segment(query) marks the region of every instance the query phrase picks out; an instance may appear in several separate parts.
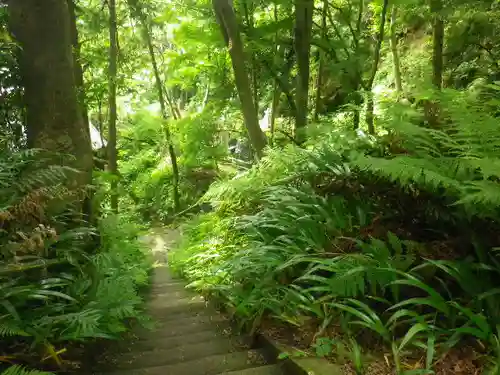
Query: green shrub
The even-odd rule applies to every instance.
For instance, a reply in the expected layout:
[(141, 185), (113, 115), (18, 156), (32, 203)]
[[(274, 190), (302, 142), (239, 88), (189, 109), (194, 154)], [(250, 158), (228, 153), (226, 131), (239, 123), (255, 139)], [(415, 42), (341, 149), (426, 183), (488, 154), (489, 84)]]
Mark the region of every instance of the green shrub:
[[(138, 288), (148, 282), (148, 273), (151, 263), (146, 250), (138, 241), (138, 229), (124, 217), (110, 217), (100, 220), (98, 229), (87, 226), (75, 227), (75, 219), (80, 216), (75, 212), (62, 211), (60, 201), (75, 196), (63, 186), (66, 169), (56, 167), (46, 167), (44, 160), (36, 157), (38, 153), (32, 151), (0, 156), (0, 182), (3, 187), (0, 197), (0, 217), (2, 250), (0, 264), (0, 332), (4, 352), (19, 345), (29, 352), (33, 350), (48, 358), (46, 363), (49, 368), (63, 365), (62, 352), (75, 341), (86, 341), (98, 338), (116, 338), (127, 329), (127, 318), (143, 319), (142, 302), (138, 295)], [(20, 367), (11, 367), (6, 373), (20, 373), (24, 370)], [(99, 236), (101, 241), (100, 248), (89, 248)], [(23, 360), (14, 353), (13, 362)]]
[(215, 184), (204, 197), (215, 207), (215, 211), (188, 223), (184, 242), (170, 256), (175, 270), (185, 275), (195, 287), (217, 295), (235, 308), (247, 326), (256, 329), (264, 315), (299, 326), (305, 317), (313, 318), (318, 324), (317, 336), (336, 320), (346, 334), (352, 338), (369, 331), (392, 351), (397, 372), (404, 374), (402, 363), (410, 351), (422, 351), (426, 359), (425, 368), (431, 369), (439, 351), (445, 351), (474, 338), (478, 349), (499, 356), (499, 307), (497, 301), (500, 260), (495, 249), (498, 245), (500, 194), (499, 186), (500, 134), (497, 121), (466, 93), (445, 90), (432, 99), (441, 105), (441, 127), (436, 129), (420, 126), (425, 117), (418, 107), (409, 108), (407, 104), (395, 104), (383, 119), (392, 130), (380, 138), (360, 137), (337, 131), (314, 140), (304, 149), (290, 146), (282, 150), (273, 150), (256, 166), (229, 181)]

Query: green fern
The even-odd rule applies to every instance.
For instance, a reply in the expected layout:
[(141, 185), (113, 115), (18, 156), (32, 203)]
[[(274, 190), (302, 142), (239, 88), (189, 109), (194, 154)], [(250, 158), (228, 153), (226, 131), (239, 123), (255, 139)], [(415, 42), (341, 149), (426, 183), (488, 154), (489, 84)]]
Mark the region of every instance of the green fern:
[(49, 372), (36, 370), (28, 369), (25, 367), (17, 365), (14, 365), (5, 370), (0, 374), (3, 375), (54, 375), (53, 373)]
[(13, 320), (0, 319), (0, 337), (26, 336), (29, 336), (29, 334), (25, 332), (25, 330), (20, 327), (18, 323), (19, 322), (11, 321)]

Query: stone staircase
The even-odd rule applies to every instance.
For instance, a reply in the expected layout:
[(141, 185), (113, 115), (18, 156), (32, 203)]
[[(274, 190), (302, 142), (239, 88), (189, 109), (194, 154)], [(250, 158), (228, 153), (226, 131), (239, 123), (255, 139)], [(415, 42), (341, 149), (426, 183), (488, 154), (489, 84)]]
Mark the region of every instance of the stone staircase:
[(283, 375), (280, 365), (266, 362), (262, 351), (258, 348), (250, 348), (245, 342), (245, 338), (232, 334), (229, 322), (214, 310), (207, 306), (203, 298), (185, 289), (185, 282), (173, 278), (164, 264), (154, 270), (153, 280), (147, 307), (156, 324), (153, 330), (141, 328), (134, 331), (132, 337), (118, 344), (120, 348), (98, 365), (92, 374), (129, 375)]

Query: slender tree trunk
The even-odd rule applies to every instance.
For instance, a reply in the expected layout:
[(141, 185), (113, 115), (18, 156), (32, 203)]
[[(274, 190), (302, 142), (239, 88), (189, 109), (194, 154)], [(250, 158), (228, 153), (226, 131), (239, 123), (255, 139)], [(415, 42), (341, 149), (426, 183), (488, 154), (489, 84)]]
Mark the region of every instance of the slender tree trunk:
[(82, 188), (91, 183), (93, 160), (89, 132), (82, 118), (82, 112), (78, 102), (75, 78), (68, 4), (60, 0), (8, 0), (10, 14), (9, 21), (12, 32), (20, 45), (19, 59), (27, 116), (27, 139), (29, 147), (45, 149), (51, 152), (70, 154), (75, 158), (61, 157), (53, 158), (52, 163), (68, 165), (82, 172), (71, 176), (71, 188)]
[(113, 174), (113, 177), (111, 181), (111, 208), (114, 213), (118, 213), (118, 180), (117, 157), (117, 131), (116, 127), (117, 119), (117, 107), (116, 100), (117, 90), (116, 86), (117, 74), (117, 29), (116, 6), (116, 0), (108, 0), (109, 14), (109, 35), (110, 41), (109, 54), (108, 91), (109, 89), (108, 96), (109, 101), (108, 105), (109, 109), (108, 140), (108, 164), (109, 172)]
[(298, 70), (296, 96), (296, 108), (295, 139), (298, 144), (305, 142), (305, 129), (307, 125), (309, 84), (310, 64), (310, 49), (311, 43), (312, 21), (314, 6), (314, 0), (295, 0), (295, 47), (297, 58)]
[(275, 132), (275, 128), (277, 113), (279, 105), (281, 93), (279, 86), (275, 80), (273, 90), (273, 96), (271, 109), (270, 128), (270, 142), (271, 146), (274, 146)]
[[(83, 120), (86, 126), (89, 127), (89, 122), (85, 93), (83, 71), (81, 61), (81, 48), (79, 42), (79, 38), (76, 20), (76, 11), (75, 7), (74, 0), (67, 0), (68, 7), (70, 15), (70, 26), (72, 42), (74, 63), (75, 78), (75, 82), (77, 87), (77, 92), (79, 104), (81, 108)], [(90, 135), (90, 127), (89, 130), (89, 137)]]
[(105, 146), (104, 135), (104, 118), (102, 106), (103, 99), (103, 95), (100, 95), (98, 101), (98, 128), (102, 147), (107, 147)]
[[(325, 64), (324, 58), (325, 60), (324, 51), (320, 48), (318, 52), (319, 56), (319, 63), (317, 76), (315, 104), (314, 121), (318, 122), (319, 118), (319, 113), (321, 109), (322, 100), (321, 99), (321, 93), (323, 84), (324, 62)], [(327, 32), (327, 27), (326, 23), (328, 6), (328, 0), (324, 0), (323, 3), (322, 18), (322, 22), (321, 26), (322, 30), (322, 38), (325, 39)]]
[(382, 43), (384, 38), (385, 26), (389, 1), (390, 0), (384, 0), (381, 17), (377, 40), (373, 56), (373, 62), (371, 74), (369, 80), (365, 86), (367, 97), (366, 121), (368, 128), (368, 132), (371, 134), (375, 134), (374, 121), (374, 101), (372, 89), (373, 89), (373, 85), (378, 68), (380, 58), (380, 54)]
[(246, 68), (244, 50), (235, 13), (232, 5), (229, 0), (212, 0), (212, 2), (216, 17), (219, 24), (231, 57), (235, 80), (236, 85), (241, 104), (246, 127), (252, 145), (255, 151), (257, 158), (261, 158), (266, 144), (265, 137), (260, 127), (248, 75)]
[[(258, 118), (259, 114), (259, 98), (258, 81), (257, 60), (253, 52), (251, 55), (251, 75), (252, 83), (253, 99), (255, 106), (255, 108)], [(250, 31), (250, 35), (253, 35), (254, 23), (254, 18), (253, 14), (254, 10), (253, 4), (251, 9), (248, 8), (248, 4), (245, 0), (242, 2), (244, 14), (246, 20), (247, 26)]]
[[(73, 0), (66, 0), (67, 2), (69, 13), (71, 37), (72, 41), (73, 61), (78, 103), (80, 107), (85, 128), (87, 131), (90, 140), (90, 125), (86, 100), (83, 71), (81, 60), (81, 51), (76, 19), (76, 7)], [(84, 203), (83, 210), (86, 216), (86, 220), (90, 223), (94, 223), (97, 218), (98, 213), (92, 202), (93, 196), (93, 189), (88, 189)]]
[(173, 194), (174, 208), (175, 212), (180, 212), (180, 198), (179, 185), (180, 177), (177, 157), (173, 143), (172, 135), (169, 128), (168, 123), (169, 118), (166, 106), (167, 102), (170, 106), (173, 118), (180, 117), (180, 113), (176, 112), (172, 100), (164, 88), (158, 66), (154, 49), (150, 28), (150, 24), (136, 0), (128, 0), (131, 11), (141, 24), (143, 37), (147, 45), (155, 78), (155, 82), (162, 116), (164, 121), (164, 128), (165, 138), (172, 167), (172, 176)]
[[(358, 62), (356, 61), (355, 69), (356, 75), (353, 79), (354, 102), (353, 117), (353, 129), (355, 130), (359, 129), (360, 125), (360, 109), (363, 102), (363, 98), (360, 92), (362, 88), (362, 83), (363, 81), (361, 69)], [(354, 44), (355, 52), (357, 53), (362, 33), (363, 17), (365, 6), (365, 0), (359, 0), (358, 11), (358, 15), (356, 21), (355, 37), (353, 36), (354, 40)]]
[[(172, 117), (176, 120), (178, 120), (182, 118), (181, 112), (177, 106), (166, 88), (164, 90), (164, 95), (169, 106), (172, 114)], [(154, 48), (153, 50), (153, 56), (154, 54)], [(150, 35), (149, 37), (149, 39), (151, 39)], [(148, 36), (149, 35), (149, 31), (148, 32)]]
[(397, 6), (393, 4), (391, 15), (391, 29), (390, 42), (393, 60), (393, 69), (394, 79), (396, 91), (399, 96), (402, 92), (402, 85), (401, 70), (399, 53), (398, 48), (398, 42), (396, 33), (397, 11)]
[(180, 212), (180, 200), (179, 183), (180, 177), (176, 153), (174, 148), (172, 136), (167, 122), (168, 120), (168, 114), (166, 108), (163, 87), (156, 59), (148, 25), (143, 25), (144, 31), (153, 68), (162, 116), (165, 122), (164, 127), (165, 136), (172, 167), (172, 176), (174, 208), (176, 212)]
[[(274, 77), (272, 105), (271, 107), (270, 130), (270, 145), (274, 146), (275, 131), (275, 127), (276, 117), (280, 99), (281, 93), (278, 79)], [(278, 45), (278, 30), (275, 33), (275, 43), (274, 50), (275, 62), (278, 58), (278, 54), (279, 50)], [(278, 16), (278, 8), (276, 2), (274, 5), (274, 21), (277, 23), (279, 19)]]
[(443, 75), (443, 55), (444, 33), (444, 24), (443, 17), (441, 13), (443, 9), (443, 5), (441, 0), (431, 0), (430, 9), (433, 14), (433, 54), (432, 58), (433, 74), (432, 83), (439, 91), (442, 87)]
[[(433, 45), (432, 66), (433, 70), (432, 77), (432, 83), (435, 88), (440, 91), (442, 89), (443, 75), (443, 56), (444, 34), (444, 22), (442, 13), (443, 9), (443, 5), (442, 0), (430, 0), (430, 10), (433, 16)], [(438, 128), (440, 125), (441, 110), (438, 102), (431, 100), (427, 100), (423, 102), (424, 108), (424, 116), (429, 126), (433, 128)]]

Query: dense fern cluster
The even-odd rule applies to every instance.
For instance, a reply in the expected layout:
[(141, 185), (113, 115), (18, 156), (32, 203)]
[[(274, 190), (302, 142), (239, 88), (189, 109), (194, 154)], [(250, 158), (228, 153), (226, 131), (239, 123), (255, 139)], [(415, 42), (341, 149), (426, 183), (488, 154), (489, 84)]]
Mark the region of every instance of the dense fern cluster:
[[(64, 182), (69, 173), (75, 172), (59, 167), (47, 167), (46, 160), (35, 151), (0, 155), (0, 183), (2, 187), (0, 198), (0, 240), (2, 245), (0, 265), (0, 329), (2, 358), (8, 358), (9, 363), (19, 364), (6, 370), (5, 374), (19, 374), (28, 373), (20, 365), (30, 365), (33, 359), (36, 366), (42, 358), (30, 357), (27, 352), (33, 350), (43, 355), (45, 368), (65, 368), (64, 352), (71, 346), (71, 342), (116, 337), (126, 329), (126, 319), (139, 317), (141, 302), (136, 289), (147, 282), (148, 259), (144, 250), (137, 241), (138, 231), (124, 218), (120, 219), (109, 217), (100, 221), (99, 228), (92, 228), (86, 225), (77, 226), (79, 215), (72, 211), (72, 206), (62, 206), (61, 202), (75, 202), (74, 196), (79, 197), (85, 192), (69, 191)], [(99, 248), (89, 249), (89, 244), (96, 244)], [(95, 242), (96, 237), (100, 237), (100, 245)]]
[[(402, 374), (402, 361), (409, 351), (426, 351), (425, 371), (431, 370), (438, 355), (474, 338), (477, 350), (498, 357), (500, 337), (497, 328), (500, 323), (497, 295), (500, 264), (495, 248), (500, 245), (498, 236), (500, 199), (498, 188), (498, 172), (500, 136), (496, 120), (465, 94), (445, 91), (440, 95), (442, 125), (438, 130), (420, 126), (426, 114), (406, 104), (394, 104), (390, 131), (386, 136), (377, 139), (337, 132), (314, 141), (305, 149), (290, 146), (282, 152), (273, 151), (257, 166), (230, 181), (217, 184), (205, 196), (216, 210), (187, 224), (185, 242), (170, 256), (174, 267), (192, 281), (193, 286), (223, 297), (252, 328), (257, 328), (263, 317), (271, 317), (299, 327), (312, 317), (316, 323), (316, 337), (320, 337), (335, 322), (340, 322), (343, 333), (351, 337), (351, 343), (368, 331), (376, 334), (378, 341), (390, 348), (398, 374)], [(500, 358), (494, 358), (492, 367), (495, 372)]]

